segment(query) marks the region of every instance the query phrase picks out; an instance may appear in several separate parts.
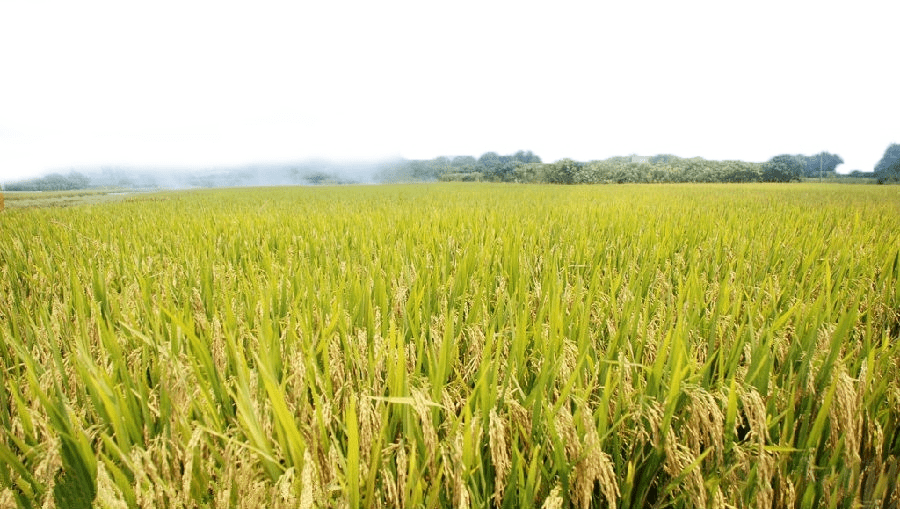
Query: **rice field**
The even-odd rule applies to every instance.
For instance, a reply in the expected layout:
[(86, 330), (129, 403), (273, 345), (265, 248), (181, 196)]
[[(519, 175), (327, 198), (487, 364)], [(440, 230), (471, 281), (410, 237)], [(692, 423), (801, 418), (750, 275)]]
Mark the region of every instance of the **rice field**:
[(0, 218), (0, 507), (265, 507), (728, 508), (899, 507), (900, 488), (900, 187), (808, 184), (783, 185), (553, 186), (437, 184), (433, 185), (210, 190), (146, 194), (119, 201), (59, 208), (5, 209)]

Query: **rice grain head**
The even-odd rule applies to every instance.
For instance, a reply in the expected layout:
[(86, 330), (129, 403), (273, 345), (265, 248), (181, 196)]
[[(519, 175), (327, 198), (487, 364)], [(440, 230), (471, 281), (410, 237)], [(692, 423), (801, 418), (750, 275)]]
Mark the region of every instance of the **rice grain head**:
[(406, 507), (406, 493), (410, 490), (407, 490), (408, 466), (408, 460), (405, 443), (401, 442), (397, 450), (396, 459), (397, 485), (397, 499), (399, 502), (399, 507)]
[(853, 466), (860, 464), (859, 448), (862, 423), (861, 417), (859, 393), (854, 386), (856, 382), (845, 371), (842, 366), (837, 376), (837, 386), (835, 390), (835, 397), (830, 416), (832, 423), (830, 441), (835, 445), (839, 442), (840, 438), (844, 437), (844, 454), (847, 464)]
[(601, 491), (610, 509), (616, 509), (620, 494), (611, 458), (602, 450), (599, 435), (590, 415), (585, 411), (584, 420), (584, 426), (586, 431), (582, 449), (584, 457), (575, 467), (575, 483), (573, 502), (585, 509), (590, 506), (595, 483), (599, 483)]
[(0, 507), (9, 508), (18, 506), (13, 491), (9, 488), (3, 488), (0, 492)]
[(278, 479), (275, 484), (275, 490), (279, 498), (278, 505), (284, 507), (297, 507), (297, 498), (294, 491), (295, 479), (295, 467), (289, 467)]
[(97, 466), (97, 489), (95, 503), (97, 508), (106, 509), (127, 509), (128, 506), (121, 491), (109, 475), (103, 461), (98, 461)]
[(199, 446), (203, 433), (202, 429), (198, 427), (194, 429), (186, 449), (184, 453), (186, 456), (184, 469), (184, 473), (182, 477), (182, 489), (184, 493), (190, 493), (193, 480), (194, 464), (196, 454), (195, 453), (195, 449)]
[[(666, 439), (664, 445), (665, 454), (664, 469), (671, 478), (681, 477), (696, 460), (689, 447), (679, 443), (673, 430), (669, 429), (666, 434)], [(699, 468), (693, 468), (687, 475), (685, 480), (684, 491), (690, 495), (692, 507), (707, 507), (707, 495), (704, 481)]]
[(711, 505), (711, 509), (727, 509), (730, 507), (726, 504), (724, 496), (721, 489), (717, 487), (715, 492), (713, 495), (713, 499)]
[(511, 424), (522, 429), (527, 437), (532, 437), (532, 415), (516, 398), (517, 394), (521, 394), (521, 390), (516, 391), (508, 391), (505, 401)]
[(301, 509), (311, 509), (314, 507), (317, 488), (316, 480), (317, 478), (315, 471), (315, 463), (308, 449), (304, 453), (304, 464), (301, 473), (301, 493), (299, 507)]
[(687, 424), (690, 431), (687, 435), (688, 444), (694, 456), (702, 455), (704, 447), (714, 447), (716, 460), (721, 461), (723, 457), (724, 447), (724, 414), (712, 394), (699, 387), (694, 387), (685, 391), (690, 399), (690, 418)]
[(398, 489), (398, 483), (390, 464), (391, 455), (387, 451), (395, 450), (391, 448), (387, 448), (382, 451), (383, 462), (380, 471), (380, 476), (382, 480), (381, 485), (383, 489), (383, 493), (378, 498), (384, 502), (389, 507), (402, 507), (400, 500)]
[(790, 478), (783, 475), (779, 472), (777, 475), (779, 488), (779, 497), (778, 506), (780, 507), (791, 508), (796, 506), (796, 489), (794, 483)]
[(431, 402), (425, 392), (420, 389), (412, 389), (413, 403), (413, 407), (421, 422), (426, 449), (432, 462), (436, 459), (436, 453), (439, 449), (439, 442), (437, 433), (433, 423), (430, 405)]
[(565, 501), (561, 495), (561, 487), (558, 485), (553, 488), (553, 489), (543, 503), (540, 509), (562, 509)]
[(491, 454), (491, 458), (495, 471), (495, 489), (493, 495), (495, 506), (501, 507), (505, 490), (506, 479), (511, 469), (511, 463), (507, 443), (507, 437), (506, 424), (499, 416), (495, 408), (491, 408), (489, 415), (489, 442)]
[[(47, 447), (33, 474), (35, 478), (46, 486), (46, 493), (47, 501), (44, 503), (51, 503), (53, 497), (52, 493), (55, 486), (56, 478), (55, 473), (59, 471), (62, 467), (62, 458), (61, 453), (60, 440), (57, 434), (45, 428), (43, 431), (47, 437)], [(1, 505), (0, 507), (8, 507)]]
[(373, 399), (365, 395), (360, 394), (357, 403), (360, 434), (359, 440), (361, 464), (362, 468), (361, 475), (366, 476), (371, 454), (371, 450), (375, 439), (375, 435), (380, 428), (380, 421), (381, 413), (376, 411)]
[(456, 485), (455, 493), (457, 498), (456, 503), (456, 507), (459, 509), (469, 509), (471, 506), (470, 501), (470, 497), (468, 489), (465, 483), (460, 480)]
[(191, 304), (194, 316), (194, 320), (204, 334), (208, 334), (210, 331), (210, 324), (207, 318), (206, 312), (203, 305), (199, 288), (195, 287), (192, 290)]
[(750, 429), (748, 439), (756, 441), (758, 450), (756, 459), (757, 471), (757, 507), (762, 509), (771, 507), (774, 491), (771, 483), (775, 468), (776, 459), (774, 453), (766, 451), (765, 446), (769, 440), (766, 422), (766, 407), (762, 398), (755, 388), (745, 389), (739, 396), (743, 405), (746, 422)]
[(577, 460), (581, 454), (581, 441), (578, 436), (573, 417), (570, 412), (567, 405), (563, 404), (557, 413), (555, 422), (555, 426), (563, 444), (567, 459), (573, 462)]

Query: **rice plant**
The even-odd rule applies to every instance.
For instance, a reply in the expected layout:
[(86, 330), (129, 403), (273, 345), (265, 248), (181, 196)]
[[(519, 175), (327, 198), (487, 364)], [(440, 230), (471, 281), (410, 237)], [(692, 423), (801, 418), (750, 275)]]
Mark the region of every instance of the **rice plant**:
[(130, 200), (57, 209), (8, 209), (0, 222), (0, 507), (575, 507), (897, 507), (900, 500), (900, 197), (896, 189), (871, 186), (704, 185), (584, 187), (441, 184), (437, 185), (250, 189), (160, 193)]

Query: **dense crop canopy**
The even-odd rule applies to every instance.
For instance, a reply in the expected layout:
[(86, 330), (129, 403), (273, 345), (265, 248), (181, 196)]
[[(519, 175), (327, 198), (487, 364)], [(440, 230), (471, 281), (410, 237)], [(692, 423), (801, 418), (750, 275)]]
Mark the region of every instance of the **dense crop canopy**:
[(0, 220), (0, 506), (117, 507), (754, 507), (895, 506), (900, 503), (900, 196), (895, 188), (870, 186), (540, 186), (429, 185), (199, 191), (145, 195), (129, 201), (58, 209), (5, 210)]

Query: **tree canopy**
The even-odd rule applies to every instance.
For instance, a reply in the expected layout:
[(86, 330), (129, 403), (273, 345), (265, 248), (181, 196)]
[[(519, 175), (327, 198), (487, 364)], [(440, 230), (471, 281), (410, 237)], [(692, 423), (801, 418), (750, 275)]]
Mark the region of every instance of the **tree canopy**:
[(797, 157), (789, 155), (779, 155), (772, 158), (767, 162), (763, 166), (762, 180), (768, 182), (789, 182), (795, 180), (799, 180), (804, 173), (805, 166)]
[(844, 163), (843, 159), (838, 155), (827, 152), (822, 152), (812, 156), (799, 156), (803, 158), (804, 169), (803, 176), (810, 178), (816, 178), (824, 176), (835, 176), (837, 166)]
[(875, 165), (875, 175), (879, 183), (896, 182), (900, 182), (900, 144), (889, 145), (880, 161)]
[(72, 171), (69, 175), (64, 175), (57, 173), (53, 173), (40, 178), (7, 184), (5, 187), (7, 191), (68, 191), (88, 188), (90, 185), (90, 179), (80, 173)]

